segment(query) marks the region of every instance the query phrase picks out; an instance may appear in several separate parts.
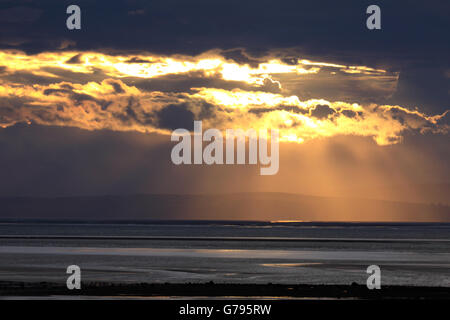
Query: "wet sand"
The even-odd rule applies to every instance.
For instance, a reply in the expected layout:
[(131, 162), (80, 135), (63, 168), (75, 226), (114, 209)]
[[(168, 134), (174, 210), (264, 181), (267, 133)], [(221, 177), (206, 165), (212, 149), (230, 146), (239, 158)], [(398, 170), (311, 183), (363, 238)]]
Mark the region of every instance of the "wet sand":
[(357, 284), (347, 285), (314, 285), (294, 284), (290, 285), (280, 284), (216, 284), (212, 282), (206, 283), (194, 283), (178, 284), (174, 283), (156, 284), (145, 283), (135, 284), (124, 284), (101, 282), (83, 283), (81, 290), (68, 290), (65, 285), (47, 282), (30, 283), (9, 281), (0, 281), (0, 299), (10, 298), (31, 297), (46, 299), (68, 299), (72, 298), (95, 299), (121, 298), (126, 299), (160, 299), (205, 298), (236, 298), (279, 299), (378, 299), (450, 299), (450, 287), (419, 287), (397, 286), (385, 286), (378, 290), (369, 290), (366, 286)]

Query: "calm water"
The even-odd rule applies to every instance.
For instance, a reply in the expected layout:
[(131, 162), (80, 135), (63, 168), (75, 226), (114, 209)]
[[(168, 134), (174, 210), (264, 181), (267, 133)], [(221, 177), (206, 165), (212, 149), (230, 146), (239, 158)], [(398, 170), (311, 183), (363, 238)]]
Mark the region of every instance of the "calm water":
[(367, 278), (366, 267), (372, 264), (380, 265), (382, 272), (382, 284), (397, 284), (439, 286), (450, 286), (450, 224), (366, 224), (344, 223), (275, 223), (253, 222), (196, 222), (184, 221), (141, 224), (131, 222), (118, 224), (24, 223), (0, 223), (0, 280), (35, 281), (51, 281), (65, 283), (67, 265), (75, 264), (82, 268), (82, 281), (137, 282), (195, 282), (280, 283), (348, 284), (355, 282), (364, 284)]

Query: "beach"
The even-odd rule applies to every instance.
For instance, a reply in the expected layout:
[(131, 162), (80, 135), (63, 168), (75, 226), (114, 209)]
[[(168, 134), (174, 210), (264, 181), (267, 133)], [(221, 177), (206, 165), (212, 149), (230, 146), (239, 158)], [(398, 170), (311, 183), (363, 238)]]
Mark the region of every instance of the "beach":
[[(396, 296), (401, 292), (407, 296), (402, 287), (440, 288), (448, 293), (450, 286), (450, 224), (438, 224), (303, 223), (237, 222), (205, 222), (185, 221), (181, 222), (127, 223), (97, 223), (79, 224), (56, 222), (5, 222), (0, 225), (0, 281), (4, 289), (16, 288), (14, 292), (20, 295), (16, 287), (29, 288), (23, 292), (39, 292), (39, 283), (48, 283), (41, 293), (48, 293), (48, 287), (57, 288), (64, 286), (68, 276), (66, 270), (69, 265), (78, 265), (81, 270), (81, 280), (86, 290), (101, 286), (101, 292), (114, 291), (111, 286), (122, 286), (123, 292), (133, 292), (137, 285), (173, 285), (173, 295), (185, 292), (181, 289), (184, 284), (246, 285), (317, 286), (323, 289), (314, 291), (318, 296), (344, 296), (348, 288), (366, 288), (367, 266), (378, 265), (381, 270), (381, 287), (396, 287)], [(209, 292), (215, 295), (233, 293), (219, 286)], [(261, 287), (239, 291), (235, 293), (250, 292), (254, 295), (262, 294)], [(155, 290), (164, 295), (170, 295), (171, 290)], [(342, 286), (338, 295), (333, 290), (334, 286)], [(308, 293), (304, 286), (296, 296)], [(147, 287), (147, 294), (154, 296), (154, 292)], [(208, 295), (208, 289), (198, 291)], [(288, 296), (288, 290), (280, 291)], [(431, 289), (423, 289), (424, 294)]]

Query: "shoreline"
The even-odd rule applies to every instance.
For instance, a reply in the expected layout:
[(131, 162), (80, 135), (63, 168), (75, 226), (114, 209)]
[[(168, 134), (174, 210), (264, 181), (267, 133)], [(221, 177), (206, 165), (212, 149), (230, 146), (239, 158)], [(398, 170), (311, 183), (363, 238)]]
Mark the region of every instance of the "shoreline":
[(284, 299), (294, 298), (317, 299), (365, 299), (374, 300), (397, 299), (433, 299), (446, 300), (450, 299), (450, 287), (426, 287), (404, 286), (384, 286), (379, 290), (369, 290), (366, 286), (354, 283), (350, 285), (317, 285), (295, 284), (290, 285), (284, 284), (251, 284), (197, 283), (137, 283), (133, 284), (105, 282), (92, 282), (82, 283), (81, 290), (68, 290), (65, 285), (59, 283), (45, 282), (30, 282), (0, 281), (0, 299), (26, 296), (44, 298), (53, 296), (90, 298), (113, 297), (128, 298), (126, 297), (155, 298), (172, 297), (189, 299), (197, 297), (210, 298), (244, 298), (271, 299), (275, 298)]

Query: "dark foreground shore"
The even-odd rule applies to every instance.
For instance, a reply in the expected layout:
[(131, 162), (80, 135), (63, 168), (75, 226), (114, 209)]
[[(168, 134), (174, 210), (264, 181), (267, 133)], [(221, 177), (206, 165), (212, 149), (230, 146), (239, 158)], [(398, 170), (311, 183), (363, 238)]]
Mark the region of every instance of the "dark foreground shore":
[(25, 296), (39, 296), (43, 298), (47, 296), (78, 296), (111, 297), (118, 296), (125, 297), (129, 296), (152, 297), (169, 297), (173, 296), (182, 297), (247, 297), (314, 298), (350, 299), (450, 299), (450, 287), (427, 287), (385, 286), (378, 290), (368, 290), (366, 286), (357, 284), (347, 285), (307, 285), (297, 284), (293, 285), (275, 284), (233, 284), (197, 283), (175, 284), (171, 283), (157, 284), (142, 283), (138, 284), (120, 284), (99, 282), (83, 283), (81, 290), (68, 290), (65, 285), (47, 282), (32, 283), (0, 281), (0, 297)]

